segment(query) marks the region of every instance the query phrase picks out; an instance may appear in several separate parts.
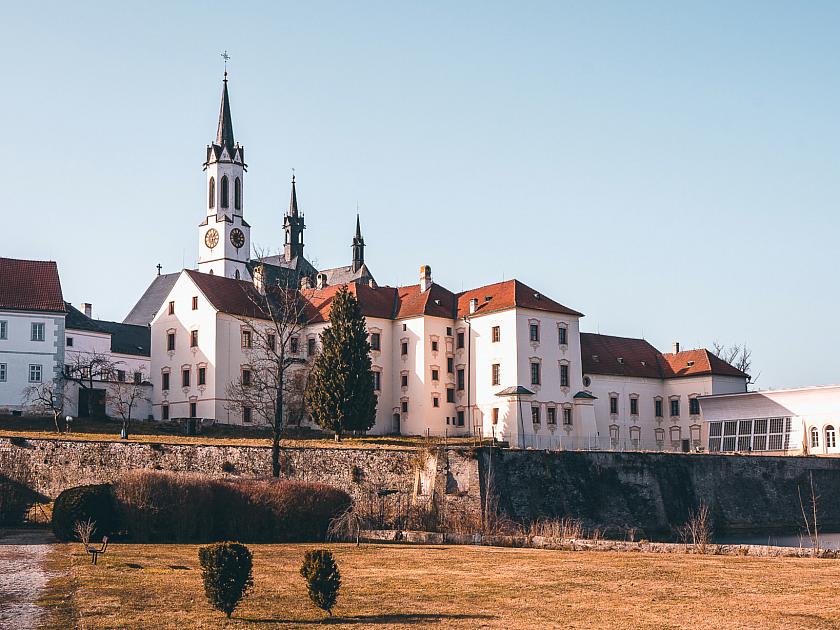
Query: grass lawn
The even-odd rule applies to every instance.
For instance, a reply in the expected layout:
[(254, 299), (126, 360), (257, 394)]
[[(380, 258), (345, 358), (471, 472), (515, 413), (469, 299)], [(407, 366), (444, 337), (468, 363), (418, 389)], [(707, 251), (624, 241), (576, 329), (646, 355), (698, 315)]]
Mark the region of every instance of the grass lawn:
[[(833, 560), (790, 559), (595, 552), (577, 552), (477, 547), (433, 547), (330, 544), (341, 569), (343, 586), (330, 624), (343, 628), (421, 627), (431, 625), (458, 628), (531, 628), (548, 627), (609, 628), (836, 628), (840, 623), (840, 600), (836, 596), (840, 562)], [(204, 597), (195, 545), (113, 545), (94, 567), (76, 545), (60, 546), (55, 561), (70, 564), (71, 606), (85, 629), (114, 628), (186, 629), (227, 627), (223, 614), (211, 610)], [(304, 551), (313, 545), (253, 545), (255, 589), (234, 613), (229, 627), (278, 628), (308, 627), (324, 618), (309, 602), (298, 570)], [(68, 589), (66, 578), (59, 588)]]
[[(127, 441), (149, 443), (233, 445), (248, 446), (271, 446), (271, 429), (259, 428), (255, 429), (224, 425), (218, 425), (207, 428), (199, 436), (185, 436), (179, 426), (167, 423), (132, 421)], [(63, 439), (85, 441), (120, 441), (119, 434), (122, 426), (120, 421), (111, 420), (77, 419), (72, 423), (72, 433), (56, 433), (52, 418), (10, 417), (0, 417), (0, 437)], [(410, 449), (427, 446), (426, 438), (407, 436), (383, 437), (377, 436), (354, 438), (345, 436), (339, 444), (331, 438), (311, 431), (298, 435), (283, 436), (282, 445), (287, 446), (358, 448), (399, 448)], [(450, 438), (445, 442), (450, 445), (472, 445), (476, 442), (471, 438)], [(443, 444), (443, 440), (433, 438), (435, 445)]]

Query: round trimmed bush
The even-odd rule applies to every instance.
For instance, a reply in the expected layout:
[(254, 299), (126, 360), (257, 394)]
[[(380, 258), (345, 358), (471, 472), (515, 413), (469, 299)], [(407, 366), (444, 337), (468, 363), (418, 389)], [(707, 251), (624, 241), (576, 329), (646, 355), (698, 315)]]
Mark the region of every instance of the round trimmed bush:
[(56, 499), (54, 503), (52, 517), (52, 530), (58, 539), (64, 541), (71, 541), (75, 539), (74, 529), (76, 522), (84, 522), (89, 519), (95, 522), (95, 530), (92, 540), (101, 540), (102, 536), (114, 534), (119, 528), (119, 520), (111, 484), (95, 484), (70, 488), (62, 492)]
[(201, 547), (198, 552), (206, 596), (213, 607), (222, 612), (229, 618), (239, 602), (253, 586), (252, 563), (252, 555), (247, 547), (237, 542), (222, 542)]

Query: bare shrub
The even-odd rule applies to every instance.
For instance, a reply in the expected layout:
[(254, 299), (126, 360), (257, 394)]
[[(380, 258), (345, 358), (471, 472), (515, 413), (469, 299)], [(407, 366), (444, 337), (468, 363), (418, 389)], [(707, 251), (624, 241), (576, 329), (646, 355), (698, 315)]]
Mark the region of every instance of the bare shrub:
[(92, 535), (95, 530), (95, 521), (89, 518), (85, 521), (76, 521), (74, 525), (74, 531), (78, 539), (86, 548), (89, 546)]
[(710, 510), (707, 504), (701, 502), (697, 509), (689, 511), (688, 520), (683, 526), (678, 529), (678, 533), (683, 543), (690, 546), (696, 552), (702, 554), (707, 553), (707, 548), (711, 541), (712, 535), (711, 517)]
[(810, 542), (812, 551), (812, 556), (817, 557), (820, 553), (820, 541), (817, 516), (819, 496), (816, 492), (813, 479), (813, 473), (809, 470), (809, 475), (810, 495), (807, 508), (802, 498), (799, 486), (797, 484), (797, 491), (803, 520), (806, 530), (807, 536)]
[(328, 530), (328, 537), (333, 540), (351, 542), (355, 542), (358, 547), (360, 544), (360, 535), (361, 531), (364, 527), (364, 518), (351, 506), (331, 521)]

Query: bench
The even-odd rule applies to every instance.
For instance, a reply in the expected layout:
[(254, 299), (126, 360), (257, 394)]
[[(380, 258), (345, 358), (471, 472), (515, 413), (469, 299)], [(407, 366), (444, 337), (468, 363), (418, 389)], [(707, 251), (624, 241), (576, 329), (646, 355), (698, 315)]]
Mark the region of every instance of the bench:
[(108, 538), (106, 535), (102, 540), (102, 544), (98, 547), (85, 543), (85, 551), (91, 554), (92, 563), (95, 565), (97, 564), (98, 556), (105, 553), (108, 545)]

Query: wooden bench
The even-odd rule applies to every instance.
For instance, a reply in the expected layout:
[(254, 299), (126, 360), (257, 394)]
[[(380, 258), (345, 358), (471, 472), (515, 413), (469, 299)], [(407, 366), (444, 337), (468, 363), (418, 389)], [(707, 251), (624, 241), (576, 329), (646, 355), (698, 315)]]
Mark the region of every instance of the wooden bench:
[(106, 535), (102, 540), (102, 544), (98, 547), (93, 546), (85, 543), (85, 550), (91, 554), (93, 565), (97, 564), (98, 556), (105, 553), (108, 545), (108, 538)]

